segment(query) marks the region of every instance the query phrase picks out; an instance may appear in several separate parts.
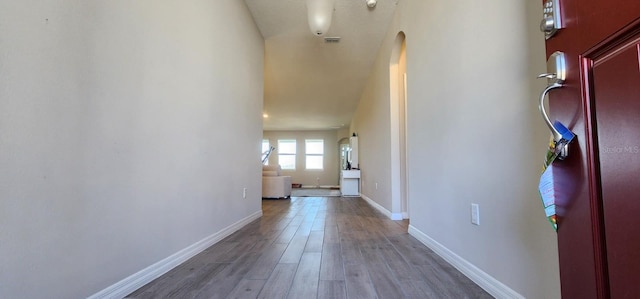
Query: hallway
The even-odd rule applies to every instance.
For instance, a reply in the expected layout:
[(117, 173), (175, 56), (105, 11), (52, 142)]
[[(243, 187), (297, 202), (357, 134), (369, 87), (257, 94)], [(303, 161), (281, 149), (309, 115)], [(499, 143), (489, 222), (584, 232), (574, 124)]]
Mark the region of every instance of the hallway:
[(492, 298), (487, 293), (407, 233), (408, 221), (391, 221), (359, 198), (325, 197), (293, 197), (289, 200), (262, 200), (264, 216), (128, 296), (129, 298), (369, 298)]

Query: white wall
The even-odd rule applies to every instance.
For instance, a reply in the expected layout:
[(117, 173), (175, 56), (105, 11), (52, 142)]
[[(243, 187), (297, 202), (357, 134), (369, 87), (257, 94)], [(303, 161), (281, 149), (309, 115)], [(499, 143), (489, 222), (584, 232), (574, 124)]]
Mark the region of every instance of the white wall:
[[(412, 227), (516, 292), (528, 298), (560, 298), (556, 235), (544, 216), (537, 189), (542, 160), (549, 136), (537, 110), (536, 101), (544, 82), (536, 82), (535, 76), (545, 70), (544, 39), (538, 28), (540, 12), (539, 2), (501, 0), (492, 2), (400, 0), (395, 19), (380, 50), (379, 55), (351, 126), (360, 135), (363, 193), (393, 213), (390, 198), (389, 151), (389, 59), (397, 32), (404, 31), (407, 38), (409, 203)], [(470, 224), (470, 203), (479, 203), (481, 213), (481, 226)], [(372, 187), (377, 181), (378, 189)]]
[(345, 127), (341, 129), (338, 129), (337, 132), (337, 140), (339, 141), (344, 138), (348, 138), (347, 139), (351, 136), (350, 130), (349, 132), (349, 127)]
[[(24, 0), (0, 1), (0, 298), (85, 298), (260, 210), (260, 143), (262, 132), (263, 64), (263, 40), (243, 2), (234, 0), (212, 1), (179, 1), (175, 0), (137, 1)], [(248, 199), (242, 199), (243, 187), (248, 188)]]
[[(297, 148), (296, 165), (296, 170), (282, 170), (283, 175), (288, 175), (292, 177), (292, 183), (298, 183), (304, 186), (317, 186), (319, 181), (319, 186), (335, 186), (339, 185), (339, 166), (338, 151), (337, 130), (327, 130), (325, 131), (264, 131), (263, 138), (269, 140), (271, 145), (276, 147), (276, 151), (271, 155), (269, 161), (270, 165), (276, 165), (278, 162), (278, 139), (295, 139)], [(324, 140), (324, 170), (305, 170), (305, 139), (320, 139)]]

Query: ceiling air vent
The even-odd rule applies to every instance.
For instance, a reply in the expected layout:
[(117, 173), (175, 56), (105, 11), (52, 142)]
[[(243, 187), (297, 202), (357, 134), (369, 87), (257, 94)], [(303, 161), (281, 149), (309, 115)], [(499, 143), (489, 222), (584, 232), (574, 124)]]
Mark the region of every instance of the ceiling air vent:
[(341, 38), (339, 37), (325, 37), (324, 40), (325, 38), (325, 43), (339, 43)]

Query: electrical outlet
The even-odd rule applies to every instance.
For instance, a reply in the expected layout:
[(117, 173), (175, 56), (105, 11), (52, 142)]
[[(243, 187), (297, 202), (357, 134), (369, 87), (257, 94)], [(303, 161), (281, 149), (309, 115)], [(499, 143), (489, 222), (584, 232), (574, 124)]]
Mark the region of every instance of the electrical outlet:
[(473, 204), (472, 202), (471, 207), (471, 223), (475, 225), (480, 225), (479, 204)]
[(243, 188), (243, 199), (246, 199), (247, 188)]

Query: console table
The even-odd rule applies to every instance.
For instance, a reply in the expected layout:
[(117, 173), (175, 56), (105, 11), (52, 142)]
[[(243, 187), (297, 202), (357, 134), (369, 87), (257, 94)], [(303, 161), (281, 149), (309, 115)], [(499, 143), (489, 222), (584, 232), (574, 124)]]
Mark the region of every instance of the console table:
[(359, 190), (360, 170), (342, 170), (340, 177), (340, 185), (342, 196), (359, 196)]

